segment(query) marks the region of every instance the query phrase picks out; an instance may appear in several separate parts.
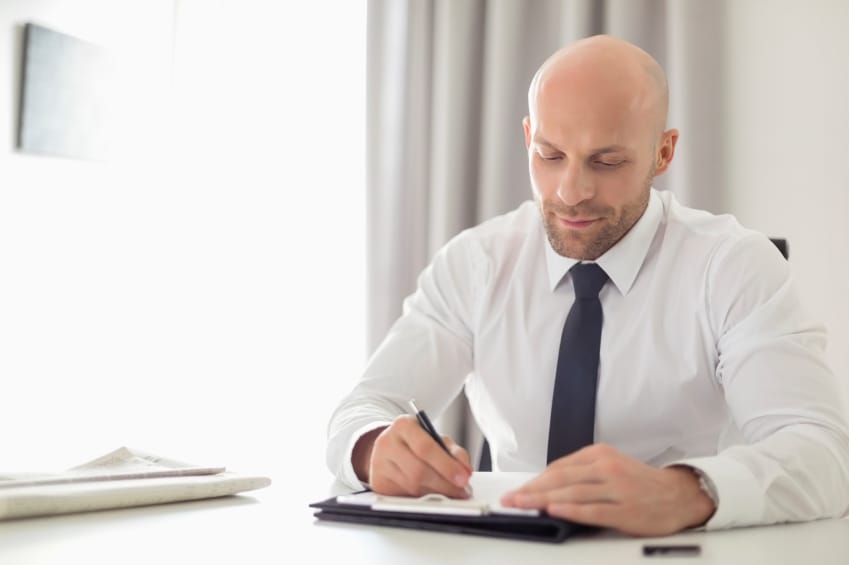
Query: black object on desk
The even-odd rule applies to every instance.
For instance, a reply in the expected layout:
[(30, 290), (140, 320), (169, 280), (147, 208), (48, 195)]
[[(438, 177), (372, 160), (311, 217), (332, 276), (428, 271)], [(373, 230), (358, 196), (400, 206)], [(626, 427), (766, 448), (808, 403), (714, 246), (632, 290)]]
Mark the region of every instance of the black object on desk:
[(701, 553), (701, 547), (696, 544), (648, 544), (643, 546), (643, 556), (666, 556), (670, 557), (689, 556), (699, 556)]
[(368, 506), (339, 502), (336, 497), (308, 505), (317, 510), (313, 515), (319, 520), (373, 525), (491, 537), (554, 543), (559, 543), (581, 532), (595, 531), (595, 529), (545, 515), (532, 516), (494, 513), (486, 513), (478, 515), (446, 514), (441, 513), (391, 510), (376, 510)]

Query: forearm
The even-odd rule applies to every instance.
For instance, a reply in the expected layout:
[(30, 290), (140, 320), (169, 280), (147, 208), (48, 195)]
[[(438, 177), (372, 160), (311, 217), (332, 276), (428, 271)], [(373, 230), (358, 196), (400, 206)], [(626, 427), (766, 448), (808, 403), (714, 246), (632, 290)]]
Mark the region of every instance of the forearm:
[(826, 517), (839, 517), (849, 509), (849, 439), (842, 433), (816, 425), (804, 424), (789, 426), (754, 444), (732, 446), (716, 456), (685, 460), (680, 463), (697, 467), (710, 476), (716, 487), (719, 500), (717, 511), (705, 526), (710, 529), (811, 520)]

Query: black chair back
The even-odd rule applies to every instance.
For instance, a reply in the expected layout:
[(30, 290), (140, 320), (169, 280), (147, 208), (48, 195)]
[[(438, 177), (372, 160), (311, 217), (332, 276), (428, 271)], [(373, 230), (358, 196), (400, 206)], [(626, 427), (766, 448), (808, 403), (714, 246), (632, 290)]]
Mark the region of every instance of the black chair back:
[(785, 259), (789, 259), (789, 250), (787, 240), (783, 238), (769, 238), (776, 246), (784, 257)]

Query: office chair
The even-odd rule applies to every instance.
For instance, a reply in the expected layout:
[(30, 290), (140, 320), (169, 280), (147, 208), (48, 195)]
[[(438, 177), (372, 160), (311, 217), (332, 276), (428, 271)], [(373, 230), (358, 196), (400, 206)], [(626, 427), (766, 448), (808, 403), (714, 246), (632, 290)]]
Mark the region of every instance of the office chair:
[(773, 244), (775, 244), (785, 259), (789, 259), (789, 249), (787, 241), (785, 238), (770, 238)]
[[(484, 437), (482, 444), (481, 452), (478, 465), (478, 471), (492, 471), (491, 456), (487, 440)], [(784, 238), (770, 238), (785, 259), (789, 259), (789, 248), (787, 240)]]

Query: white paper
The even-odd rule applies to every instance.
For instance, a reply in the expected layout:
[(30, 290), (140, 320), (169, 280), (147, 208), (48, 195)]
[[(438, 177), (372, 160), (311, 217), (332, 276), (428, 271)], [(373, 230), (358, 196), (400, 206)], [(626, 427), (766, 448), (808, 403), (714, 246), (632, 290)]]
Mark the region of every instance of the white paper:
[(83, 464), (57, 473), (0, 473), (0, 489), (52, 484), (60, 484), (81, 482), (174, 476), (218, 474), (224, 471), (225, 467), (202, 467), (160, 457), (140, 451), (123, 447)]
[(452, 499), (441, 495), (431, 494), (418, 497), (387, 496), (369, 492), (338, 496), (336, 502), (368, 506), (375, 510), (461, 515), (505, 514), (535, 516), (540, 515), (537, 509), (521, 509), (501, 506), (500, 499), (504, 494), (519, 487), (534, 477), (536, 473), (510, 473), (487, 472), (473, 474), (470, 481), (473, 492), (472, 499)]
[(224, 471), (224, 467), (198, 466), (156, 456), (137, 450), (121, 448), (93, 460), (59, 473), (0, 474), (0, 520), (14, 518), (88, 511), (218, 497), (266, 487), (272, 482), (267, 477), (244, 475)]

